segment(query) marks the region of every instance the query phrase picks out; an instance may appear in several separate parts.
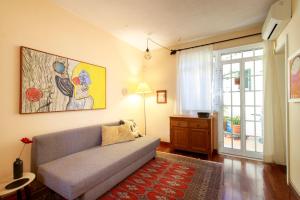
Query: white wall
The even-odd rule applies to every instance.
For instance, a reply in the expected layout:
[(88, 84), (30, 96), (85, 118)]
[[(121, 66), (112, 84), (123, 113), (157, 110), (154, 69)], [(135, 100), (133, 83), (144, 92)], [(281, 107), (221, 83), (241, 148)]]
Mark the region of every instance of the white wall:
[[(299, 126), (300, 118), (300, 103), (289, 103), (289, 138), (288, 138), (290, 146), (289, 145), (290, 159), (290, 181), (297, 191), (299, 195), (300, 193), (300, 158), (299, 154), (300, 138)], [(300, 4), (299, 0), (292, 0), (292, 19), (288, 25), (280, 36), (277, 40), (277, 43), (280, 44), (284, 43), (287, 34), (288, 36), (288, 55), (290, 56), (300, 48)]]
[[(130, 95), (126, 96), (122, 96), (121, 91), (123, 87), (132, 87), (140, 78), (141, 67), (143, 66), (143, 57), (141, 52), (118, 40), (109, 34), (85, 22), (53, 4), (52, 2), (45, 0), (0, 0), (0, 98), (0, 177), (6, 176), (12, 174), (12, 164), (21, 149), (22, 145), (18, 140), (23, 137), (30, 137), (55, 131), (79, 127), (120, 120), (122, 118), (132, 118), (136, 119), (139, 125), (143, 126), (143, 115), (142, 99), (138, 96)], [(20, 74), (20, 46), (25, 46), (98, 65), (107, 67), (107, 109), (103, 110), (88, 111), (64, 112), (60, 113), (38, 114), (20, 115), (18, 110), (19, 106)], [(30, 158), (30, 149), (29, 145), (26, 149), (22, 158), (25, 164), (25, 171), (29, 170)]]
[[(148, 95), (146, 103), (147, 109), (147, 132), (151, 135), (155, 136), (160, 137), (162, 141), (168, 142), (170, 141), (169, 130), (169, 116), (173, 115), (174, 113), (176, 94), (176, 56), (170, 56), (169, 52), (165, 50), (158, 50), (152, 52), (152, 59), (145, 62), (146, 69), (144, 74), (145, 76), (145, 80), (147, 81), (154, 91), (154, 94)], [(156, 90), (167, 90), (167, 104), (156, 104)]]

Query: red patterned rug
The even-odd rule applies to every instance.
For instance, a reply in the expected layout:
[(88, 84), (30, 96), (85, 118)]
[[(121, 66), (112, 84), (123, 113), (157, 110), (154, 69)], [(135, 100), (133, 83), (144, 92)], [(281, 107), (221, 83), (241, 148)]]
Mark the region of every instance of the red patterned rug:
[(155, 160), (152, 160), (104, 195), (98, 200), (121, 200), (125, 199), (130, 200), (178, 200), (182, 199), (193, 200), (213, 200), (222, 199), (223, 177), (223, 165), (219, 163), (206, 161), (167, 153), (157, 152), (157, 156)]

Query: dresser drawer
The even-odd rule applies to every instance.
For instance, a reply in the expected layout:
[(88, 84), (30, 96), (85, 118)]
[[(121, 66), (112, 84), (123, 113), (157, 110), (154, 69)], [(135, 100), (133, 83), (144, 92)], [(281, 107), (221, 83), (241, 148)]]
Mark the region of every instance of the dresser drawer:
[(188, 127), (188, 122), (187, 121), (179, 120), (171, 120), (171, 126), (176, 127)]
[(196, 120), (194, 121), (190, 121), (189, 123), (189, 127), (193, 128), (208, 129), (209, 127), (209, 120)]

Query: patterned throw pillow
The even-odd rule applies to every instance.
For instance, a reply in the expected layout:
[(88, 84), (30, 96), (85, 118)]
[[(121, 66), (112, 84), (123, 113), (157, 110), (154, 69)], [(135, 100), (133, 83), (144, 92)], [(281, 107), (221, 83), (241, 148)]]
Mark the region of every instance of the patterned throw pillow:
[(141, 137), (143, 136), (140, 131), (137, 125), (134, 120), (122, 120), (121, 119), (120, 124), (123, 124), (127, 126), (132, 135), (136, 138)]

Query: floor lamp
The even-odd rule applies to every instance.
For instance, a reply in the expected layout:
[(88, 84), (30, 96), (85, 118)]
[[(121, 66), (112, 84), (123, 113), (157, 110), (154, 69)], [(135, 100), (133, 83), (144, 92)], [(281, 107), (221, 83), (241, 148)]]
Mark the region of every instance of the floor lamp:
[(148, 84), (144, 82), (142, 82), (138, 84), (136, 91), (137, 94), (141, 94), (143, 95), (144, 109), (144, 120), (145, 128), (144, 126), (145, 130), (144, 130), (145, 132), (145, 136), (146, 134), (146, 108), (145, 95), (153, 92), (152, 91), (152, 90)]

